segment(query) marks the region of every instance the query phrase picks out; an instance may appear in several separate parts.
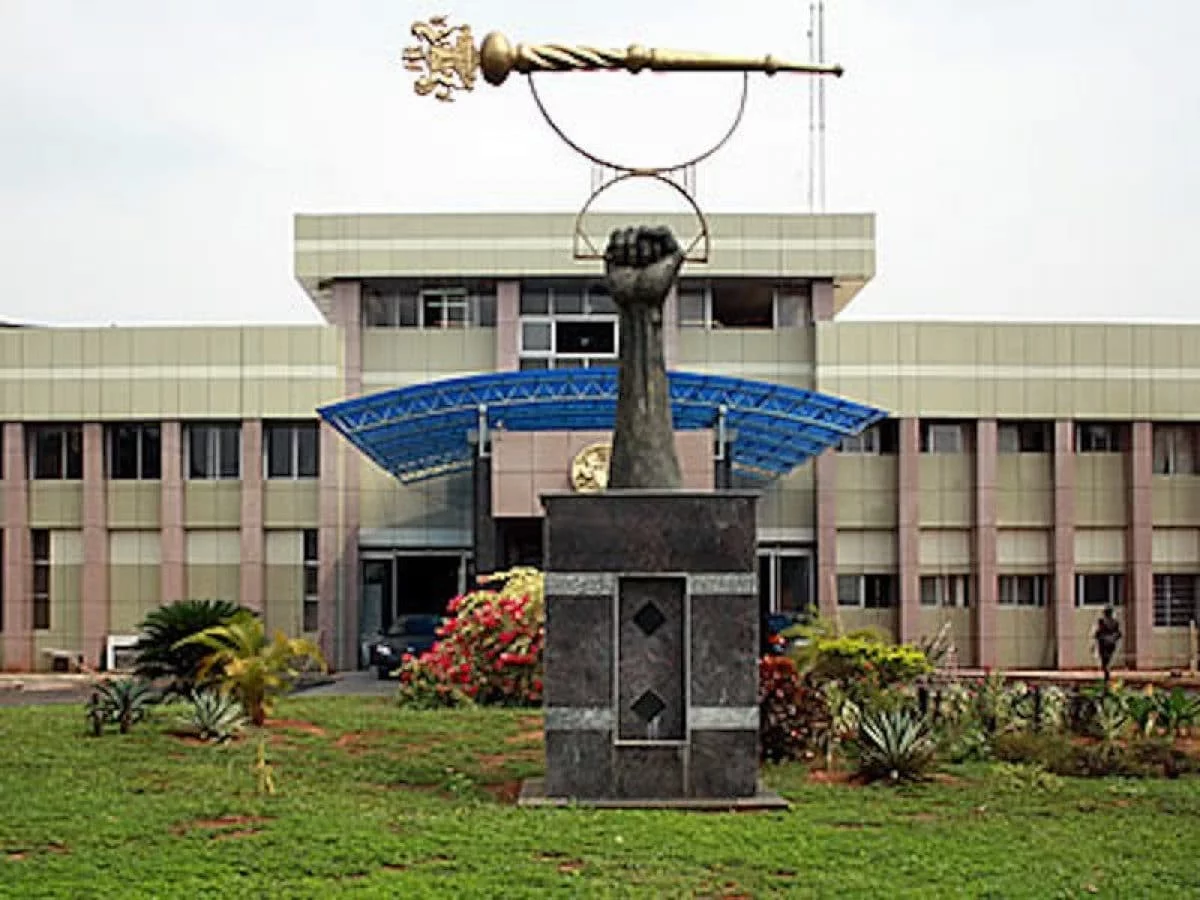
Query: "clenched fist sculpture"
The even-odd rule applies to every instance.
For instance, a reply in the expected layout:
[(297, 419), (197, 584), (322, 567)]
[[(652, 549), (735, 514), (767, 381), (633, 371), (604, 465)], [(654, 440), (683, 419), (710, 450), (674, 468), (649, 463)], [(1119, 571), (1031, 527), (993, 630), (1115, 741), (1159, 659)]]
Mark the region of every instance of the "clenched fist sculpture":
[(678, 275), (684, 256), (670, 229), (663, 227), (642, 227), (614, 230), (605, 251), (605, 281), (620, 312), (620, 334), (618, 399), (608, 489), (678, 489), (682, 483), (676, 454), (662, 336), (664, 302)]

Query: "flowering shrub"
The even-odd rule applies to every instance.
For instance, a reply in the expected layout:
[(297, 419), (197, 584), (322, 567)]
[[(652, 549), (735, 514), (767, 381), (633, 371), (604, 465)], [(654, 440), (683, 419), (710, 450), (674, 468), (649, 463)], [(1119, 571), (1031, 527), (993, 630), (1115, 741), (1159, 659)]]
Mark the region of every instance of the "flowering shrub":
[(906, 645), (892, 645), (860, 636), (818, 637), (812, 649), (815, 660), (811, 675), (818, 680), (835, 680), (848, 683), (865, 682), (883, 687), (909, 681), (932, 672), (933, 668), (921, 649)]
[(760, 753), (763, 759), (775, 761), (794, 759), (816, 744), (828, 730), (828, 714), (823, 694), (812, 687), (802, 684), (795, 663), (787, 657), (768, 656), (761, 658), (759, 667)]
[(544, 636), (544, 598), (541, 573), (530, 569), (517, 569), (480, 578), (480, 583), (501, 585), (499, 590), (481, 589), (453, 598), (448, 605), (449, 616), (438, 627), (436, 644), (418, 658), (404, 656), (400, 671), (401, 686), (398, 697), (401, 704), (429, 707), (462, 705), (469, 702), (512, 706), (537, 705), (542, 700), (542, 651)]

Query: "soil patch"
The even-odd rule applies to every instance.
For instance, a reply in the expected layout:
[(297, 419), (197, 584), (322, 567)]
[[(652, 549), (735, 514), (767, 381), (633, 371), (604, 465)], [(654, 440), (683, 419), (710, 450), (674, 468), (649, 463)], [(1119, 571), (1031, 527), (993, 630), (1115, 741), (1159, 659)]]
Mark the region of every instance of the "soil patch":
[(808, 780), (813, 783), (837, 785), (862, 786), (866, 783), (854, 773), (846, 770), (811, 769), (808, 775)]
[(583, 870), (585, 863), (581, 860), (573, 859), (559, 863), (557, 867), (558, 872), (565, 874), (575, 874)]
[(361, 731), (347, 732), (335, 740), (334, 746), (354, 756), (362, 755), (372, 748), (370, 745), (383, 741), (393, 735), (390, 731), (374, 730), (376, 731)]
[[(254, 826), (270, 821), (268, 817), (230, 815), (211, 819), (201, 819), (177, 825), (171, 831), (177, 835), (182, 835), (194, 830), (212, 830), (220, 832), (213, 837), (240, 837), (259, 832), (261, 829), (246, 826)], [(227, 833), (224, 829), (236, 829)]]
[(327, 736), (327, 732), (322, 728), (313, 723), (301, 720), (287, 719), (270, 719), (264, 725), (269, 729), (279, 729), (295, 731), (315, 736), (322, 737)]
[(521, 783), (518, 781), (505, 781), (500, 783), (484, 785), (484, 790), (494, 798), (498, 803), (510, 805), (515, 804), (520, 793)]
[(535, 743), (541, 745), (544, 740), (544, 735), (542, 729), (540, 728), (524, 730), (505, 739), (505, 743), (510, 745)]
[(246, 829), (239, 829), (231, 831), (223, 831), (215, 832), (212, 836), (212, 840), (223, 840), (247, 838), (261, 833), (261, 829), (257, 828), (250, 828)]

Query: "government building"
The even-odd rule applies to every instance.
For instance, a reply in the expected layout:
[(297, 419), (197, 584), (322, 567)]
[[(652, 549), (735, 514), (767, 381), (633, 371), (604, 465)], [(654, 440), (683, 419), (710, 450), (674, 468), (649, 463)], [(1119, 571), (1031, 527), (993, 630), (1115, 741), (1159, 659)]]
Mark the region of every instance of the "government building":
[[(1, 524), (0, 668), (39, 671), (74, 661), (108, 666), (149, 609), (181, 598), (226, 598), (261, 611), (269, 627), (317, 639), (340, 670), (361, 666), (363, 642), (407, 612), (437, 611), (479, 573), (542, 559), (541, 492), (597, 489), (603, 480), (620, 329), (597, 262), (576, 260), (576, 217), (556, 214), (299, 215), (294, 224), (295, 278), (325, 322), (312, 326), (0, 328)], [(1103, 606), (1114, 605), (1123, 622), (1122, 665), (1140, 669), (1184, 668), (1200, 606), (1200, 325), (840, 322), (839, 315), (872, 280), (876, 225), (871, 215), (714, 215), (707, 263), (686, 266), (662, 321), (684, 481), (689, 487), (759, 489), (760, 592), (764, 610), (817, 610), (851, 628), (874, 626), (896, 640), (916, 640), (949, 625), (960, 666), (1072, 670), (1094, 666), (1090, 635)], [(662, 216), (681, 238), (697, 229), (691, 218)], [(608, 229), (640, 215), (588, 222), (601, 241)]]

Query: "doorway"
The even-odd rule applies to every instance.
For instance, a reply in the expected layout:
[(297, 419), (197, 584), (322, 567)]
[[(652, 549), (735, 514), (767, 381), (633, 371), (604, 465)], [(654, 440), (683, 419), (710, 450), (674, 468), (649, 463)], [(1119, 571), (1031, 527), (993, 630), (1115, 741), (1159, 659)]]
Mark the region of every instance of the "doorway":
[(378, 634), (387, 632), (402, 616), (416, 614), (443, 615), (450, 599), (464, 591), (467, 576), (468, 554), (457, 551), (362, 550), (360, 565), (361, 586), (360, 609), (360, 645), (364, 648), (360, 665), (365, 665), (366, 647)]
[(816, 606), (813, 602), (813, 557), (811, 548), (780, 546), (760, 546), (758, 551), (759, 577), (760, 635), (763, 653), (767, 650), (770, 637), (768, 623), (771, 616), (779, 614), (788, 614), (808, 617)]

